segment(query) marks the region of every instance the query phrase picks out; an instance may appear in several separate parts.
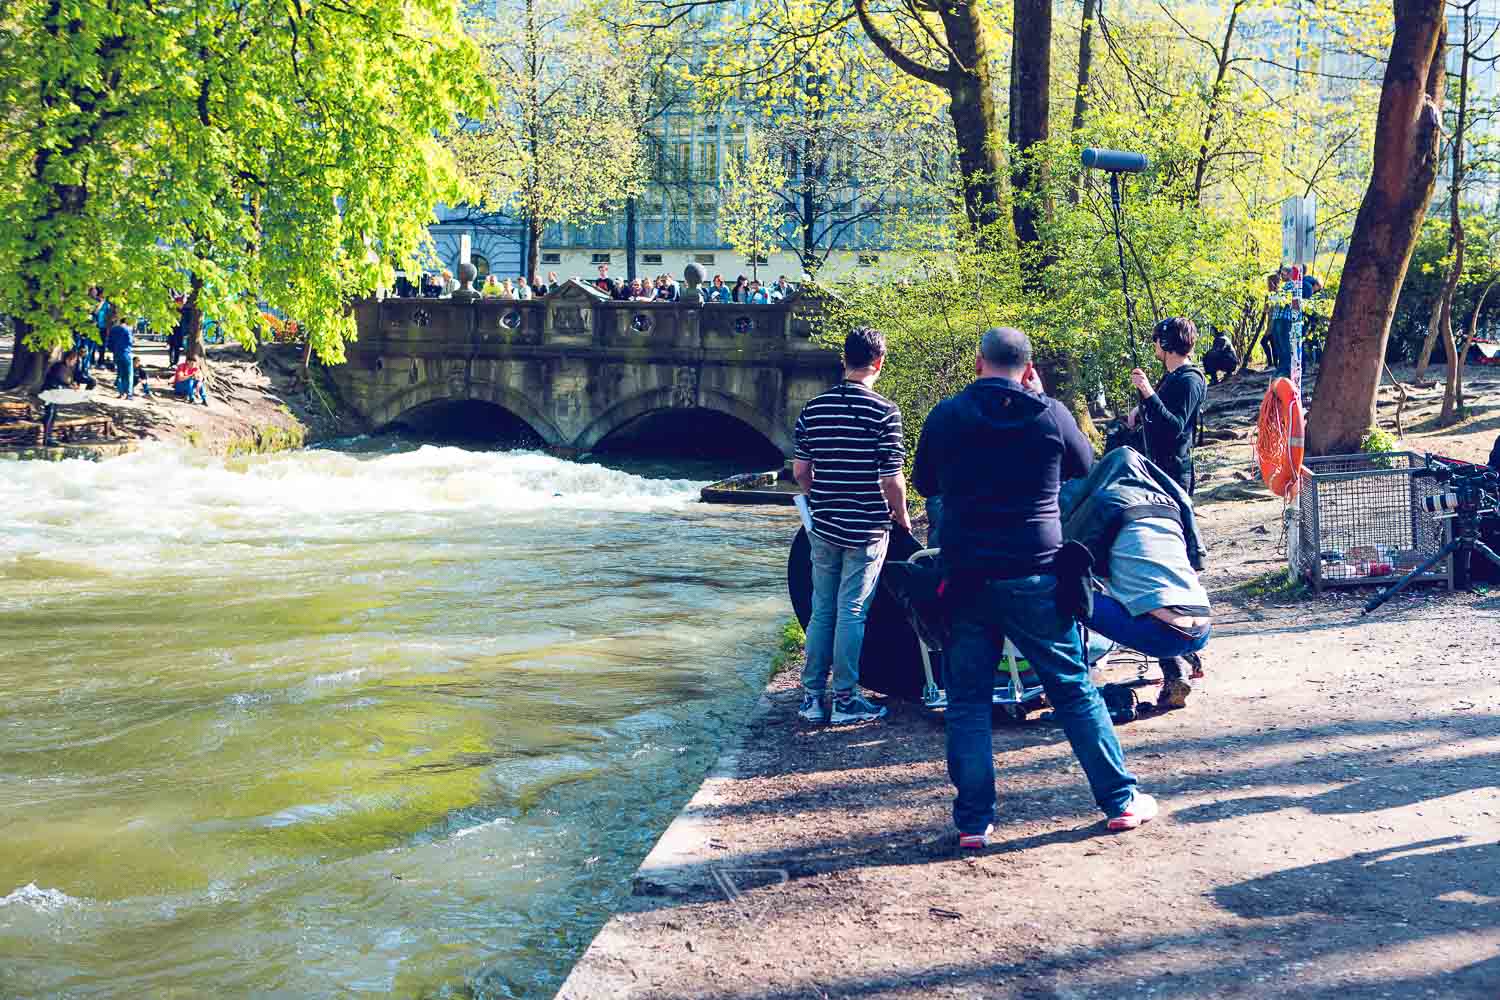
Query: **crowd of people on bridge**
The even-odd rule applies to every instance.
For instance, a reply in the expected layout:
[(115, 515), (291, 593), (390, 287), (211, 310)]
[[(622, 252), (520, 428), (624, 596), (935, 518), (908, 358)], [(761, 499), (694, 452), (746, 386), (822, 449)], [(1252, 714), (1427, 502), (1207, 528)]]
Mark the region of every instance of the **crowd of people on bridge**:
[[(611, 278), (608, 264), (599, 264), (596, 277), (577, 280), (600, 291), (616, 301), (651, 301), (676, 302), (682, 299), (684, 281), (669, 273), (626, 279)], [(719, 273), (701, 288), (706, 303), (768, 305), (784, 301), (797, 287), (783, 275), (763, 285), (757, 278), (740, 275), (731, 284)], [(489, 273), (475, 290), (483, 298), (523, 301), (541, 298), (557, 293), (563, 286), (556, 271), (549, 271), (544, 281), (540, 276), (504, 278)], [(433, 273), (421, 273), (415, 282), (403, 274), (397, 277), (394, 291), (398, 298), (422, 297), (449, 298), (460, 291), (462, 285), (447, 268)]]

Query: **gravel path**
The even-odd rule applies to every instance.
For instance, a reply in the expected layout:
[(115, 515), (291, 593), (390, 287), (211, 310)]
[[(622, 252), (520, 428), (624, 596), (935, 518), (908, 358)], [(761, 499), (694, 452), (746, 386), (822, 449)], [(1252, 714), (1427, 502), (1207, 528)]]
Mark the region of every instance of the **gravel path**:
[[(977, 856), (960, 856), (953, 842), (941, 723), (899, 704), (887, 721), (849, 728), (817, 728), (797, 721), (793, 672), (772, 680), (757, 721), (638, 874), (632, 908), (610, 920), (558, 996), (572, 1000), (612, 997), (805, 998), (1308, 998), (1500, 998), (1500, 597), (1423, 590), (1361, 620), (1362, 592), (1300, 595), (1283, 585), (1279, 500), (1226, 499), (1255, 493), (1250, 483), (1203, 504), (1217, 626), (1188, 708), (1120, 727), (1129, 764), (1165, 808), (1160, 820), (1133, 834), (1107, 834), (1059, 729), (1041, 721), (996, 725), (994, 739), (1001, 792), (998, 844)], [(1500, 407), (1493, 382), (1472, 395), (1476, 415), (1453, 433), (1429, 428), (1409, 444), (1474, 457), (1488, 453)], [(1249, 447), (1240, 437), (1218, 445), (1210, 487), (1241, 483)], [(1407, 431), (1428, 418), (1409, 406)]]

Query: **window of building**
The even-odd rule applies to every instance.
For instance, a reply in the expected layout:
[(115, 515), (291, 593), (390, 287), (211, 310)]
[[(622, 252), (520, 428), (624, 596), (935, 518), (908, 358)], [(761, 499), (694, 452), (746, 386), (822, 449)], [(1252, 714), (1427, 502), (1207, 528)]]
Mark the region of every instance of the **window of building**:
[(711, 253), (697, 253), (693, 255), (693, 262), (704, 265), (713, 265), (715, 262), (715, 255)]
[(491, 273), (491, 265), (488, 259), (483, 255), (476, 253), (471, 253), (470, 263), (476, 268), (476, 282), (481, 281)]
[(561, 256), (559, 252), (543, 252), (541, 255), (541, 262), (544, 264), (549, 264), (553, 265), (560, 264), (561, 260)]
[(699, 180), (711, 184), (716, 184), (719, 179), (719, 150), (716, 138), (698, 144), (699, 168)]
[(596, 265), (601, 264), (607, 264), (611, 263), (611, 253), (592, 253), (590, 262)]
[(757, 254), (747, 259), (747, 264), (764, 266), (768, 264), (768, 259), (766, 255)]
[(879, 258), (877, 254), (860, 254), (857, 258), (857, 265), (863, 267), (874, 266), (878, 264)]
[(658, 253), (647, 253), (643, 255), (643, 263), (650, 265), (660, 265), (662, 262), (662, 255)]

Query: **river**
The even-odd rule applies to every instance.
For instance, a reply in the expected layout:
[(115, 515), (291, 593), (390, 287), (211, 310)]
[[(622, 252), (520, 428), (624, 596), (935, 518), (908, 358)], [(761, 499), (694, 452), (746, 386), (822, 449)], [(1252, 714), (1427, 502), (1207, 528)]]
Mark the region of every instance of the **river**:
[(522, 452), (478, 451), (389, 441), (228, 461), (159, 446), (103, 463), (6, 463), (0, 470), (0, 979), (0, 997), (549, 997), (629, 884), (629, 877), (760, 691), (787, 603), (782, 576), (793, 514), (695, 503), (701, 479), (671, 479)]

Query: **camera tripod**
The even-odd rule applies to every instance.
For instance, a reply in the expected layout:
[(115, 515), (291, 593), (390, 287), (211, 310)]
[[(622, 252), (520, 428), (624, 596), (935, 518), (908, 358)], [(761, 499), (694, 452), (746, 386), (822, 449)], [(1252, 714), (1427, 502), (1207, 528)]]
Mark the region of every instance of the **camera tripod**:
[[(1459, 480), (1456, 484), (1456, 511), (1454, 515), (1454, 537), (1435, 554), (1413, 569), (1391, 586), (1367, 602), (1361, 614), (1369, 614), (1405, 588), (1413, 581), (1450, 555), (1455, 557), (1454, 574), (1467, 582), (1472, 555), (1478, 553), (1500, 568), (1500, 556), (1481, 539), (1480, 532), (1484, 520), (1497, 515), (1497, 510), (1482, 508), (1485, 495), (1476, 483)], [(1438, 477), (1443, 480), (1451, 476), (1450, 472)]]

